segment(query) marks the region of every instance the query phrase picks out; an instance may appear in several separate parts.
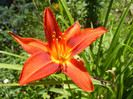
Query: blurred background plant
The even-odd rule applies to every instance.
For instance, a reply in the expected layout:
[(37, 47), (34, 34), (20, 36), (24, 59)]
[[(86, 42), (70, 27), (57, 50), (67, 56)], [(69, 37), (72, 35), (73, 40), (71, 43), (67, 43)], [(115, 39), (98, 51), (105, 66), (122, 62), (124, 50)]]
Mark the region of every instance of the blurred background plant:
[[(88, 97), (91, 99), (97, 98), (106, 99), (133, 99), (133, 37), (133, 14), (131, 13), (133, 10), (129, 8), (133, 2), (133, 0), (1, 0), (0, 3), (0, 98), (11, 99), (11, 98), (22, 99), (35, 98), (44, 99), (48, 99), (75, 98), (82, 99), (80, 98), (88, 99)], [(45, 41), (45, 37), (43, 27), (43, 12), (47, 6), (48, 7), (51, 8), (54, 13), (61, 28), (62, 32), (65, 30), (77, 20), (81, 25), (82, 29), (90, 27), (94, 27), (95, 28), (101, 26), (105, 27), (109, 32), (94, 42), (80, 54), (76, 57), (81, 57), (85, 62), (85, 66), (88, 71), (92, 76), (97, 77), (104, 79), (113, 83), (116, 87), (111, 86), (107, 88), (108, 84), (103, 83), (99, 82), (98, 83), (94, 82), (95, 87), (95, 91), (91, 93), (85, 92), (73, 84), (69, 84), (73, 95), (69, 92), (69, 88), (67, 84), (61, 83), (58, 85), (52, 82), (53, 81), (63, 81), (66, 79), (63, 73), (58, 74), (54, 74), (39, 81), (51, 81), (52, 84), (29, 86), (24, 86), (22, 87), (17, 84), (19, 77), (20, 71), (25, 61), (29, 56), (21, 47), (8, 33), (8, 31), (12, 31), (18, 35), (22, 37), (37, 38)]]

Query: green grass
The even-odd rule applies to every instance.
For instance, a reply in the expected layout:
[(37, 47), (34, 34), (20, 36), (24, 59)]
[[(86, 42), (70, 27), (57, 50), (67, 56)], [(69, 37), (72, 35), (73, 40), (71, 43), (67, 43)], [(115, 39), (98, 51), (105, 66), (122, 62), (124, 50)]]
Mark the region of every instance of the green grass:
[[(22, 66), (29, 55), (25, 54), (25, 52), (20, 48), (21, 55), (14, 54), (10, 52), (15, 52), (16, 48), (12, 47), (12, 49), (8, 48), (0, 51), (1, 56), (0, 57), (0, 72), (2, 73), (0, 77), (0, 98), (24, 98), (28, 99), (38, 97), (41, 99), (51, 98), (59, 99), (64, 98), (69, 99), (73, 98), (84, 99), (92, 99), (96, 98), (105, 99), (132, 99), (133, 95), (133, 39), (133, 20), (129, 20), (127, 23), (128, 16), (130, 18), (129, 12), (133, 0), (129, 1), (128, 5), (123, 8), (124, 2), (119, 3), (119, 1), (112, 0), (108, 1), (104, 0), (103, 4), (107, 9), (107, 10), (103, 7), (101, 10), (102, 18), (101, 22), (101, 26), (105, 27), (109, 31), (100, 38), (95, 41), (92, 45), (88, 47), (82, 52), (75, 57), (81, 57), (85, 62), (85, 66), (91, 76), (103, 79), (107, 81), (112, 82), (111, 84), (93, 79), (93, 83), (95, 88), (95, 92), (89, 93), (85, 92), (74, 84), (73, 82), (62, 73), (58, 74), (54, 74), (50, 76), (39, 81), (28, 84), (26, 86), (22, 87), (18, 85), (18, 81), (21, 68), (22, 70)], [(59, 12), (56, 17), (57, 21), (59, 22), (59, 26), (64, 30), (65, 30), (76, 21), (72, 16), (67, 5), (67, 3), (63, 0), (59, 0)], [(33, 0), (37, 10), (40, 5), (42, 6), (42, 4), (39, 5), (39, 1), (35, 1)], [(119, 10), (124, 9), (118, 17), (118, 12), (115, 12), (117, 6)], [(7, 78), (10, 80), (7, 84), (3, 84), (3, 80)], [(39, 28), (35, 31), (39, 32), (42, 28)], [(40, 35), (37, 35), (36, 38), (41, 38)], [(23, 34), (23, 29), (19, 31)], [(52, 8), (53, 4), (48, 6)], [(3, 34), (6, 31), (1, 30)], [(90, 22), (92, 27), (93, 27), (93, 23)], [(6, 30), (9, 29), (9, 27), (6, 27)], [(11, 43), (14, 44), (11, 46), (15, 46), (15, 43)], [(7, 49), (10, 50), (12, 51), (7, 51)], [(113, 84), (116, 86), (114, 88)], [(39, 13), (42, 15), (42, 12)], [(38, 21), (36, 17), (34, 17)], [(41, 23), (40, 22), (39, 27)]]

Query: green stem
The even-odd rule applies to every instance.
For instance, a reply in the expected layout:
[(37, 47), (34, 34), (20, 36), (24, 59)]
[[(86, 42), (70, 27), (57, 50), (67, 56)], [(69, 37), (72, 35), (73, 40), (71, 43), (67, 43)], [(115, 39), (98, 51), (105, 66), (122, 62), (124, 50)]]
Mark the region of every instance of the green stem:
[(133, 58), (131, 58), (124, 68), (119, 75), (114, 83), (115, 86), (116, 83), (124, 72), (125, 72), (126, 69), (133, 60)]
[[(73, 95), (69, 84), (68, 82), (68, 87), (71, 94), (72, 98), (73, 99)], [(66, 75), (65, 74), (66, 78), (66, 81), (68, 81), (68, 79)]]
[(10, 64), (0, 63), (0, 68), (5, 68), (17, 70), (22, 70), (23, 65)]
[(103, 26), (106, 27), (109, 15), (113, 2), (113, 0), (111, 0), (109, 6), (105, 19), (104, 24)]
[(121, 16), (121, 18), (118, 26), (116, 30), (110, 45), (108, 52), (108, 57), (116, 47), (118, 45), (120, 34), (122, 32), (120, 32), (122, 28), (124, 21), (128, 13), (133, 2), (133, 0), (132, 0), (127, 7), (123, 12)]
[(92, 75), (91, 69), (89, 65), (84, 51), (81, 52), (82, 57), (85, 62), (85, 64), (86, 68), (90, 75)]
[(59, 0), (64, 8), (68, 17), (71, 24), (71, 25), (74, 24), (74, 21), (70, 12), (69, 11), (66, 3), (65, 0)]
[[(26, 86), (27, 85), (31, 85), (29, 86), (33, 85), (31, 86), (36, 85), (54, 85), (67, 84), (73, 84), (75, 83), (71, 80), (69, 80), (66, 78), (68, 80), (62, 81), (46, 81), (36, 82), (32, 82), (25, 85)], [(104, 81), (102, 78), (102, 81), (97, 79), (97, 78), (92, 77), (92, 81), (94, 85), (101, 86), (102, 86), (108, 89), (113, 93), (113, 91), (109, 85), (111, 85), (111, 84), (107, 82), (109, 81)], [(17, 83), (9, 83), (11, 84), (8, 83), (6, 84), (0, 84), (0, 86), (21, 86)], [(106, 83), (105, 84), (105, 82), (106, 82)], [(70, 86), (69, 87), (70, 89)], [(70, 90), (70, 92), (71, 92), (71, 91)], [(73, 96), (73, 95), (72, 94), (72, 96)]]
[[(58, 85), (63, 83), (66, 84), (73, 84), (73, 82), (74, 81), (70, 80), (65, 81), (67, 80), (63, 81), (46, 81), (36, 82), (32, 82), (25, 85), (25, 86), (28, 85)], [(0, 86), (20, 86), (20, 84), (18, 83), (13, 83), (9, 84), (0, 84)]]
[[(113, 0), (111, 0), (109, 5), (107, 13), (105, 19), (103, 27), (106, 27), (109, 15), (113, 2)], [(98, 52), (97, 58), (98, 62), (97, 60), (97, 64), (98, 66), (99, 59), (101, 52), (101, 47), (103, 38), (103, 34), (100, 39), (99, 47)]]
[(69, 27), (69, 26), (64, 18), (60, 15), (56, 18), (56, 20), (60, 19), (65, 25), (68, 29)]
[(9, 55), (20, 58), (24, 59), (28, 59), (27, 58), (23, 57), (22, 56), (11, 53), (4, 51), (0, 51), (0, 53)]

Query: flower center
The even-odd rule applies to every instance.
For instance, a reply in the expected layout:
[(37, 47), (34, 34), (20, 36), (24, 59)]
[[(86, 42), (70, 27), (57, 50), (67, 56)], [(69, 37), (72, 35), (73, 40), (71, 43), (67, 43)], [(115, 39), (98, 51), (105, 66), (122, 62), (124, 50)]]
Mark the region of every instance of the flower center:
[(57, 61), (59, 63), (65, 63), (67, 61), (70, 54), (68, 54), (68, 50), (70, 49), (66, 46), (66, 38), (63, 37), (63, 32), (61, 36), (56, 37), (56, 32), (54, 32), (52, 36), (53, 40), (52, 45), (52, 47), (51, 51), (52, 49), (51, 53), (55, 61)]

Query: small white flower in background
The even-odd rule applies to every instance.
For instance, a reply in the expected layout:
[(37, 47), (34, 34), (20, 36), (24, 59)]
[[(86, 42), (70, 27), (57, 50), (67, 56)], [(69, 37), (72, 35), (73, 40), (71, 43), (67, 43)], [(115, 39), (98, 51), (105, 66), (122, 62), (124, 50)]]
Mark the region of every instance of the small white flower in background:
[(8, 79), (4, 79), (3, 83), (6, 83), (10, 81)]

